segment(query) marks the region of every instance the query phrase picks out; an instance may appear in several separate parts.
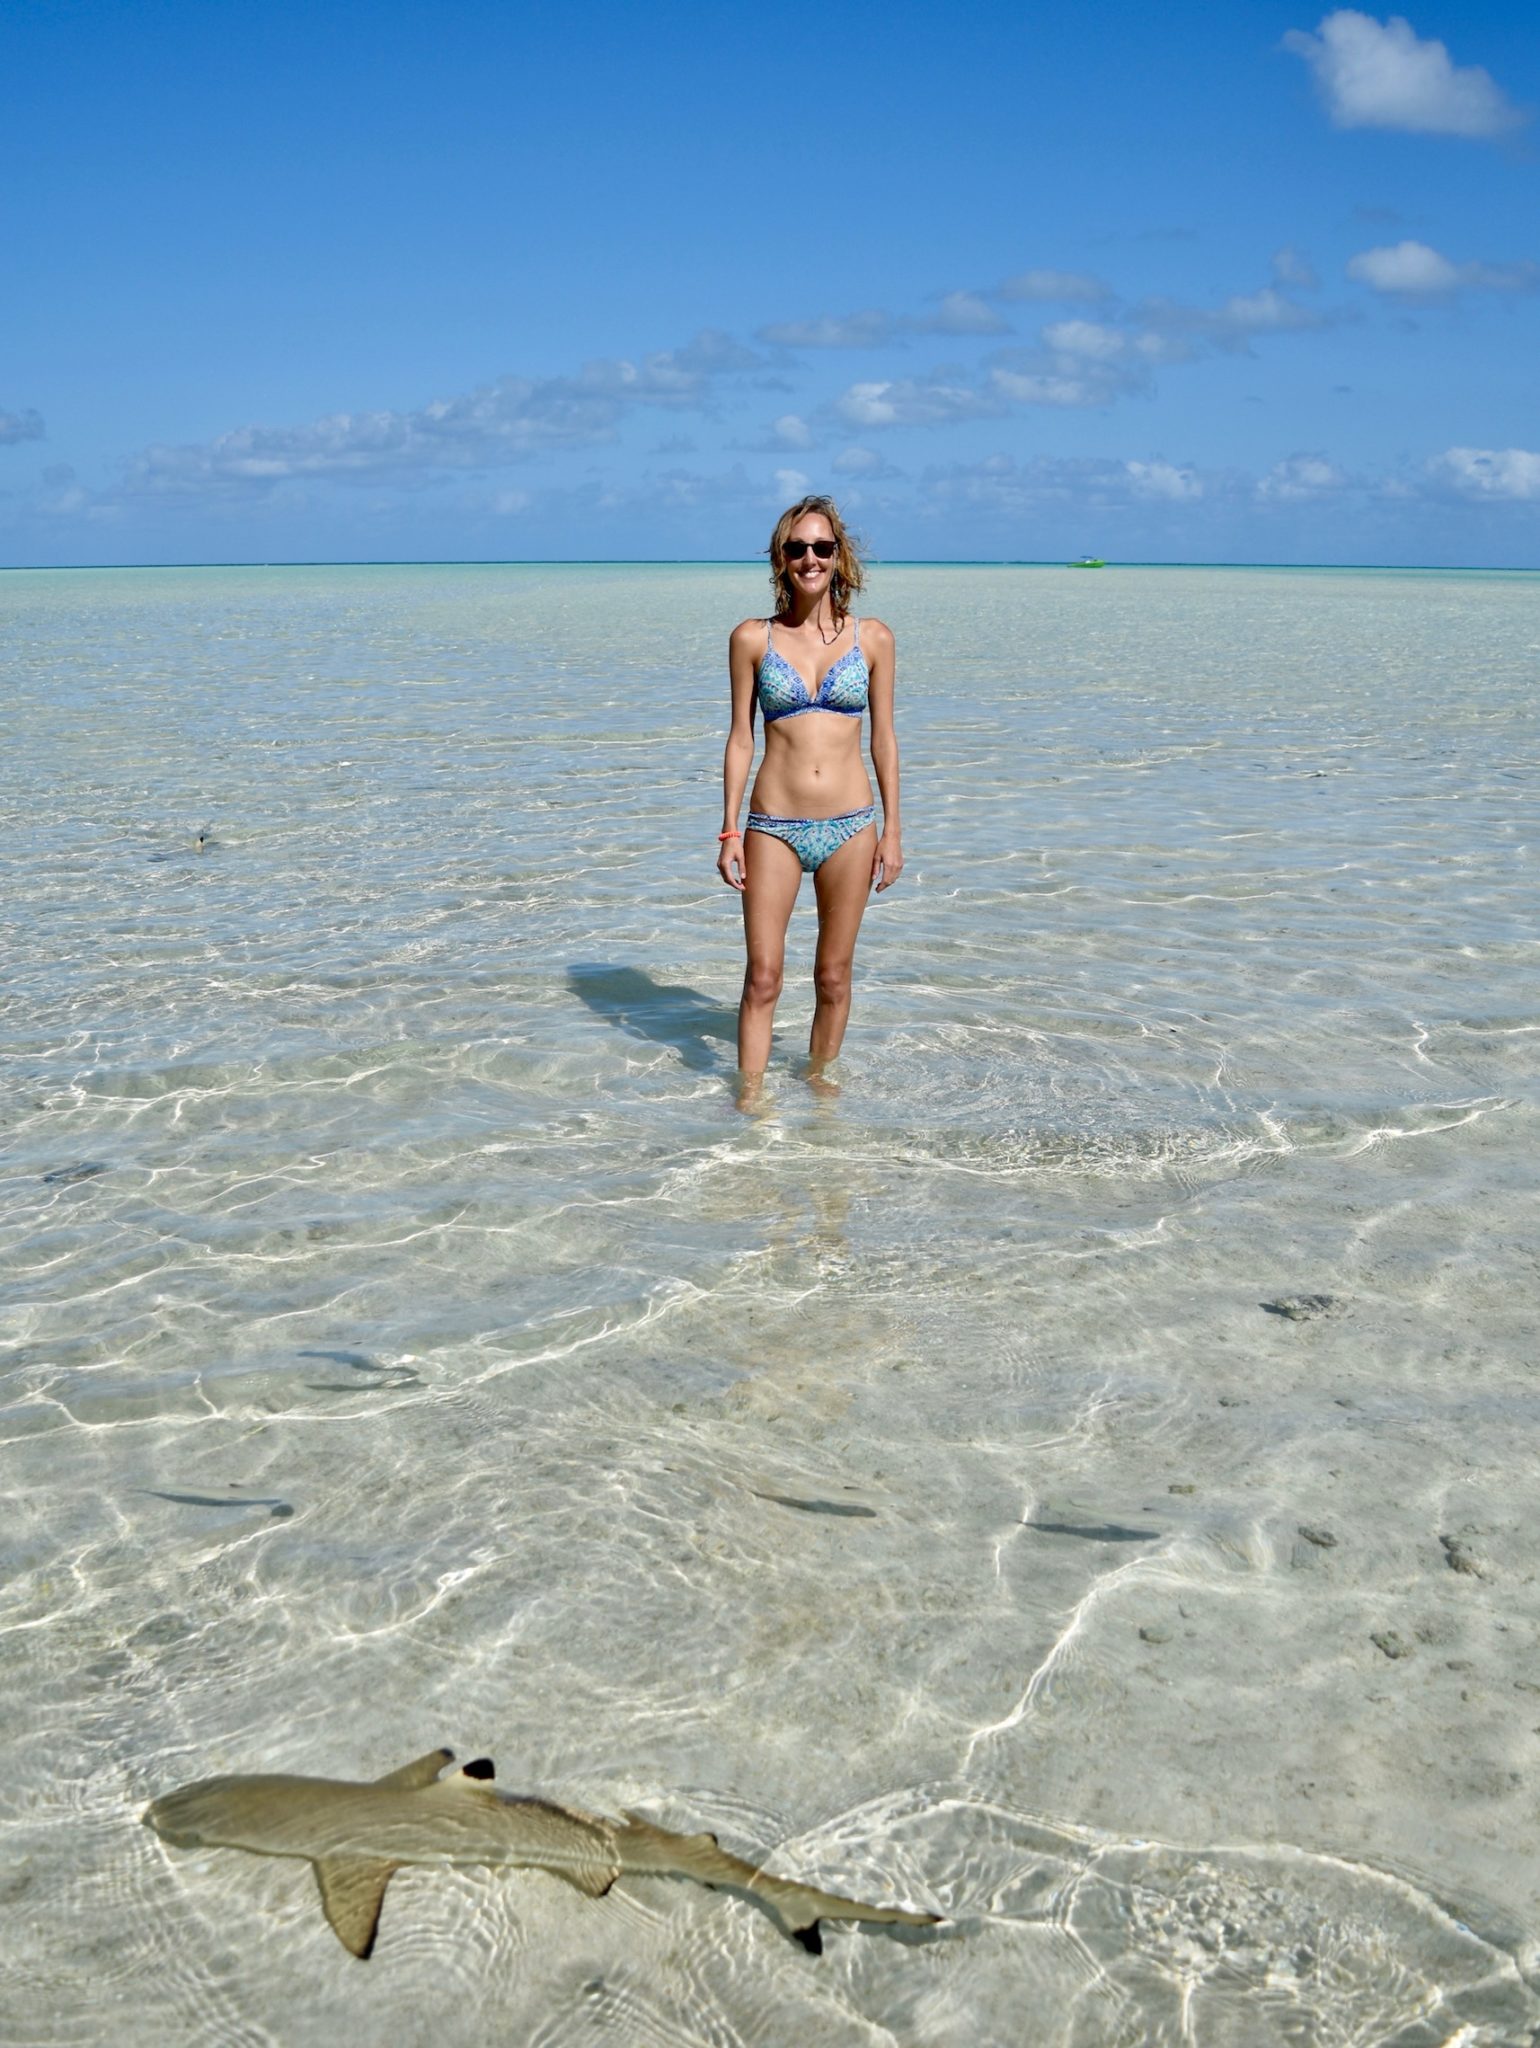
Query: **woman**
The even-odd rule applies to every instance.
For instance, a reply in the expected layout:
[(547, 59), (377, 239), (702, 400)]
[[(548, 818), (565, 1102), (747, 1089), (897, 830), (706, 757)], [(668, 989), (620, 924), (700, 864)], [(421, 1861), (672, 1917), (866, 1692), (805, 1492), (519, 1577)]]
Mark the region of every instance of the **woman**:
[[(890, 887), (903, 869), (899, 812), (899, 761), (893, 721), (894, 636), (884, 623), (852, 615), (849, 602), (864, 584), (859, 558), (832, 500), (812, 495), (789, 507), (777, 523), (768, 551), (776, 605), (773, 618), (743, 620), (730, 636), (731, 725), (724, 756), (724, 822), (717, 865), (724, 881), (743, 897), (747, 963), (737, 1037), (743, 1102), (753, 1100), (768, 1064), (775, 1006), (782, 987), (786, 929), (804, 871), (814, 876), (819, 925), (814, 974), (816, 1000), (809, 1049), (809, 1078), (816, 1082), (841, 1048), (850, 1009), (852, 957), (868, 893)], [(754, 754), (753, 715), (756, 701), (764, 713), (765, 749), (743, 833), (736, 823)], [(870, 709), (870, 755), (883, 802), (880, 832), (861, 752), (861, 713)]]

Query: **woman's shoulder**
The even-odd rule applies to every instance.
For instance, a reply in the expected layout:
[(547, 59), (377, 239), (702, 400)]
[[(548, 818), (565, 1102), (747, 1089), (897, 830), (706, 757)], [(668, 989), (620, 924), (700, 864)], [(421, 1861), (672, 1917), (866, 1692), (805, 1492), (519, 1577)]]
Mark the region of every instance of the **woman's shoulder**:
[(751, 644), (757, 649), (763, 649), (766, 632), (766, 618), (760, 617), (742, 619), (732, 630), (730, 636), (730, 645), (734, 647), (745, 644)]
[(890, 649), (894, 644), (894, 635), (886, 623), (873, 615), (860, 614), (859, 627), (864, 645), (869, 641), (874, 646), (885, 646)]

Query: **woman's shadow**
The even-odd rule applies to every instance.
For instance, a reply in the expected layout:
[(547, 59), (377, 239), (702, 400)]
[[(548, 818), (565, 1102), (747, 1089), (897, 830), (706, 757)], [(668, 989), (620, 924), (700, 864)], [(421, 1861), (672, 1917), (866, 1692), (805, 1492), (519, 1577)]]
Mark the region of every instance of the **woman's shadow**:
[(591, 1011), (633, 1036), (676, 1048), (686, 1068), (698, 1071), (713, 1070), (723, 1063), (716, 1042), (736, 1046), (737, 1011), (714, 1002), (688, 986), (665, 984), (636, 968), (588, 962), (572, 964), (567, 971), (568, 986)]

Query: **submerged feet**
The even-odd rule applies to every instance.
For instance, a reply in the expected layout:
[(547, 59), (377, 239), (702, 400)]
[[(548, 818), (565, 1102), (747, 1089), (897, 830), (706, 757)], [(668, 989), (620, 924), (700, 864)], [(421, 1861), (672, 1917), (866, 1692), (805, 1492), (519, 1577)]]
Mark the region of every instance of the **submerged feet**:
[(833, 1060), (810, 1057), (803, 1074), (804, 1080), (815, 1095), (825, 1100), (839, 1099), (841, 1091), (838, 1081), (831, 1076), (828, 1070), (833, 1064)]
[[(765, 1071), (749, 1072), (739, 1069), (735, 1084), (735, 1107), (742, 1113), (764, 1113), (773, 1106), (773, 1099), (767, 1092), (767, 1076)], [(833, 1062), (810, 1059), (803, 1068), (800, 1076), (814, 1095), (825, 1101), (837, 1100), (841, 1093), (840, 1085), (830, 1072)]]
[(765, 1095), (765, 1071), (749, 1072), (740, 1069), (737, 1077), (735, 1106), (742, 1113), (754, 1113), (768, 1107), (768, 1099)]

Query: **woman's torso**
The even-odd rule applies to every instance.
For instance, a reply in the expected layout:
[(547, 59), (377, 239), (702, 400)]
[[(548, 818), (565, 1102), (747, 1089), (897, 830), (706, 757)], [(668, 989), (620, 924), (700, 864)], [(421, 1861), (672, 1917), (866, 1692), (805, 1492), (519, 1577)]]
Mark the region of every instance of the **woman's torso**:
[[(766, 645), (756, 666), (756, 692), (765, 726), (765, 752), (750, 798), (751, 809), (778, 816), (827, 817), (871, 804), (872, 794), (861, 750), (862, 713), (867, 703), (869, 675), (859, 639), (859, 621), (850, 616), (832, 642), (807, 645), (792, 638), (784, 624), (766, 623)], [(822, 668), (813, 665), (814, 652), (823, 658)]]

